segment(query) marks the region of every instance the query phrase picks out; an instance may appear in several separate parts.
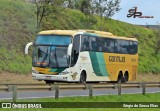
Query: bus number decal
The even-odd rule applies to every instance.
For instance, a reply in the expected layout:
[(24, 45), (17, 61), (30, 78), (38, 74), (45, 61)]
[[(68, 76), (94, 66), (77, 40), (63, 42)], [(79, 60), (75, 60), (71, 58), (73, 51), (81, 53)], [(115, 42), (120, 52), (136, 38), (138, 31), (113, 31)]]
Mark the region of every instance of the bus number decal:
[(109, 56), (109, 62), (125, 62), (125, 57), (115, 56)]

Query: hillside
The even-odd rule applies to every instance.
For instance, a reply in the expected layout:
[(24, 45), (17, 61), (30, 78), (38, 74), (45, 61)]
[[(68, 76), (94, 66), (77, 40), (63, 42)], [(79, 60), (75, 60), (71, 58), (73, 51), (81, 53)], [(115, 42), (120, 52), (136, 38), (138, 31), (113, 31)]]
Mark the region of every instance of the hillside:
[(1, 38), (0, 45), (0, 71), (4, 71), (18, 73), (28, 73), (31, 69), (31, 58), (27, 56), (24, 56), (24, 47), (26, 43), (33, 40), (35, 33), (36, 26), (35, 22), (36, 22), (35, 14), (33, 10), (35, 9), (33, 5), (23, 2), (20, 0), (0, 0), (0, 15), (1, 13), (0, 20), (0, 40)]
[[(139, 41), (139, 73), (160, 73), (160, 55), (158, 51), (157, 52), (158, 46), (157, 41), (159, 41), (159, 34), (153, 30), (118, 21), (110, 19), (104, 19), (101, 21), (100, 17), (94, 16), (89, 16), (84, 14), (77, 10), (65, 9), (61, 9), (54, 7), (52, 7), (47, 15), (43, 20), (41, 30), (56, 29), (91, 29), (102, 30), (111, 32), (116, 35), (121, 36), (135, 36)], [(1, 38), (0, 45), (0, 71), (10, 72), (15, 73), (27, 73), (31, 72), (31, 56), (24, 56), (24, 46), (29, 42), (34, 40), (36, 33), (36, 20), (35, 7), (32, 3), (24, 2), (21, 0), (1, 0), (0, 9), (1, 16), (0, 17), (0, 40)]]
[(146, 28), (157, 30), (160, 30), (160, 25), (139, 25)]

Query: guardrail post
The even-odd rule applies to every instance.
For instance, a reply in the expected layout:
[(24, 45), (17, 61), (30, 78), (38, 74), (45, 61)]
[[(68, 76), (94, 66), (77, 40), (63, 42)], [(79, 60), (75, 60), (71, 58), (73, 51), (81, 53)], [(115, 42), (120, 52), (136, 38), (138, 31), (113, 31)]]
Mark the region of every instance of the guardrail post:
[(89, 98), (92, 98), (93, 96), (93, 85), (89, 85)]
[(49, 86), (51, 87), (50, 90), (51, 91), (52, 91), (56, 88), (55, 87), (54, 85)]
[(113, 89), (116, 89), (116, 85), (113, 83), (114, 86)]
[(118, 95), (121, 95), (121, 84), (118, 84)]
[(87, 90), (89, 87), (88, 83), (87, 85), (86, 83), (85, 86), (84, 90)]
[(142, 94), (145, 95), (146, 93), (146, 84), (144, 82), (142, 85)]
[(13, 85), (8, 85), (8, 92), (13, 91)]
[(13, 99), (12, 97), (14, 103), (15, 101), (16, 103), (17, 97), (17, 86), (13, 85), (12, 87), (13, 91)]
[(141, 88), (141, 83), (137, 83), (139, 84), (138, 88)]
[(59, 86), (57, 84), (55, 87), (55, 99), (58, 99), (59, 97)]

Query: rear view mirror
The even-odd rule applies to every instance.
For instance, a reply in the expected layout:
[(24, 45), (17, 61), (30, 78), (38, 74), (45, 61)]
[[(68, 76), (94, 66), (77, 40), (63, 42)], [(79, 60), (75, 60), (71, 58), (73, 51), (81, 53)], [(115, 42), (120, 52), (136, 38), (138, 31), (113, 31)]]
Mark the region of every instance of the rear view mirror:
[(28, 50), (31, 45), (33, 45), (33, 42), (28, 43), (25, 47), (25, 54), (28, 54)]

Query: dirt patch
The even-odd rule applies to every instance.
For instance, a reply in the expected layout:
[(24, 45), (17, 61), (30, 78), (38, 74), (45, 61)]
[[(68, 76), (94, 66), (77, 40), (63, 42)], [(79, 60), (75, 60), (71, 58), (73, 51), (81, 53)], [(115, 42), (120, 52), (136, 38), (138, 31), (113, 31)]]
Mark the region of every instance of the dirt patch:
[[(17, 74), (5, 72), (1, 72), (3, 73), (0, 73), (0, 84), (7, 84), (14, 83), (12, 84), (16, 83), (21, 84), (25, 84), (34, 83), (32, 84), (37, 83), (45, 83), (44, 81), (40, 81), (34, 80), (32, 79), (32, 75), (30, 74)], [(137, 80), (135, 81), (132, 82), (160, 82), (160, 74), (138, 74), (137, 76)]]
[(5, 72), (1, 72), (3, 73), (0, 73), (0, 84), (8, 84), (12, 83), (15, 84), (13, 83), (17, 84), (15, 83), (22, 84), (26, 84), (31, 83), (29, 84), (36, 83), (46, 83), (44, 81), (40, 81), (34, 80), (32, 79), (32, 75), (30, 74), (17, 74)]
[(139, 74), (138, 73), (137, 78), (135, 82), (160, 82), (160, 74)]

